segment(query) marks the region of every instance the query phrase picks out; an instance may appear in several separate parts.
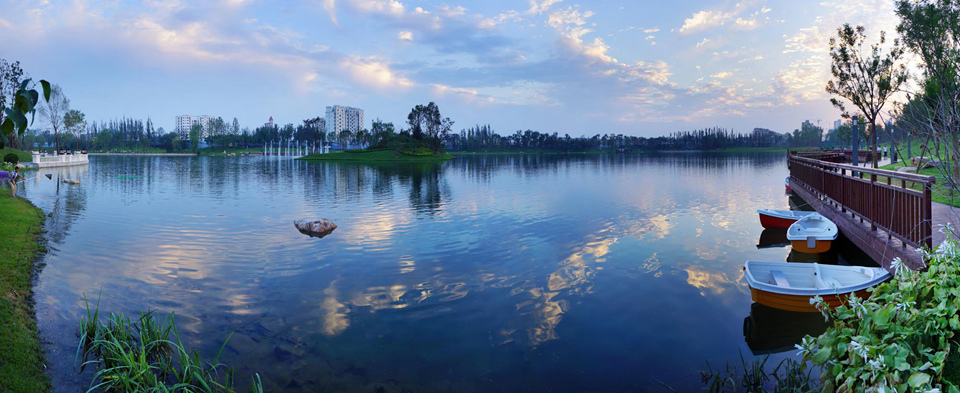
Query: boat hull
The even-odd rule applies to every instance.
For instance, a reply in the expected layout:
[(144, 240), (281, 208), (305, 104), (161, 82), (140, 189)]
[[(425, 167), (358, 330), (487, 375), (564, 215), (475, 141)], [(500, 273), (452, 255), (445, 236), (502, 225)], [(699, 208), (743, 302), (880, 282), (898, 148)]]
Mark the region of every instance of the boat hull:
[[(797, 312), (819, 312), (814, 305), (810, 304), (810, 300), (813, 296), (803, 295), (792, 295), (769, 292), (751, 287), (752, 300), (757, 303), (782, 310)], [(850, 297), (851, 293), (844, 293), (835, 295), (820, 295), (829, 306), (832, 309), (844, 303)], [(872, 294), (866, 289), (853, 292), (858, 297), (864, 299), (868, 298)]]
[(833, 241), (823, 240), (815, 240), (815, 247), (813, 248), (808, 247), (808, 240), (791, 240), (791, 245), (794, 250), (800, 252), (813, 254), (827, 252), (831, 247)]
[(759, 214), (760, 222), (763, 228), (769, 229), (774, 228), (778, 228), (787, 229), (798, 219), (781, 218), (763, 214)]

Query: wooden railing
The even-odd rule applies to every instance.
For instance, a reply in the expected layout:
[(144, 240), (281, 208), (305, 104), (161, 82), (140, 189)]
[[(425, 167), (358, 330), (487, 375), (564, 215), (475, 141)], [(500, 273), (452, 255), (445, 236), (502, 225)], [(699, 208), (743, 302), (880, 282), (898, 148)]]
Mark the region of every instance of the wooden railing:
[(791, 154), (787, 157), (791, 178), (809, 192), (846, 213), (852, 213), (851, 217), (869, 222), (872, 230), (882, 229), (890, 236), (900, 240), (906, 245), (917, 247), (925, 246), (932, 247), (932, 210), (931, 187), (935, 182), (935, 177), (826, 162)]
[(790, 151), (789, 155), (795, 155), (801, 157), (817, 160), (837, 163), (844, 162), (845, 156), (840, 150), (827, 150), (825, 151), (817, 150), (811, 151)]

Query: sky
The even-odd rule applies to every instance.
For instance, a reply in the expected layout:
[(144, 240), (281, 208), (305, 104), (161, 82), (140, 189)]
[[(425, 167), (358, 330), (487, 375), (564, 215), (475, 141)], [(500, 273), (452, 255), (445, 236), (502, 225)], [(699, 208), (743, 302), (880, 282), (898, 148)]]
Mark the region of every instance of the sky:
[(29, 76), (59, 84), (74, 108), (84, 112), (88, 121), (128, 117), (152, 120), (155, 126), (172, 132), (176, 114), (220, 116), (252, 129), (272, 118), (281, 125), (323, 115), (328, 104), (363, 108), (368, 128), (375, 117), (402, 127), (413, 105), (436, 102), (443, 116), (455, 120), (454, 131), (486, 123), (502, 135), (526, 129), (575, 136), (612, 133), (648, 137), (715, 126), (746, 133), (758, 127), (790, 132), (807, 119), (828, 129), (839, 116), (824, 88), (829, 78), (829, 39), (843, 23), (864, 24), (869, 41), (876, 41), (882, 29), (893, 39), (897, 22), (893, 0), (764, 1), (760, 0), (724, 1), (418, 0), (164, 1), (44, 1), (0, 0), (0, 58), (19, 61)]

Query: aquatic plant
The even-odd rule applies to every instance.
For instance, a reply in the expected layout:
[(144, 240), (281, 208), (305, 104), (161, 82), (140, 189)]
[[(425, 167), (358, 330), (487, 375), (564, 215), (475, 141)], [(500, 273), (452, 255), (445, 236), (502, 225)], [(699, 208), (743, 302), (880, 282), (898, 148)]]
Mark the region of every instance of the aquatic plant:
[[(77, 357), (81, 373), (88, 365), (98, 368), (87, 392), (99, 391), (108, 392), (181, 392), (234, 393), (235, 372), (218, 361), (230, 336), (223, 343), (212, 362), (205, 362), (197, 351), (189, 351), (183, 346), (172, 312), (167, 323), (158, 320), (153, 312), (140, 312), (140, 317), (133, 321), (123, 314), (109, 314), (105, 320), (101, 320), (98, 301), (93, 311), (84, 296), (88, 316), (81, 318), (79, 324)], [(257, 374), (253, 379), (252, 391), (262, 393), (262, 385)]]
[(811, 371), (795, 360), (788, 358), (783, 360), (772, 370), (767, 370), (766, 364), (769, 359), (769, 355), (748, 362), (741, 353), (739, 365), (732, 365), (728, 363), (725, 369), (714, 370), (708, 361), (706, 370), (700, 371), (703, 392), (715, 393), (742, 392), (748, 393), (759, 392), (814, 392), (820, 389), (820, 385), (811, 377)]
[[(813, 301), (825, 316), (833, 319), (833, 326), (817, 338), (807, 336), (798, 347), (803, 358), (822, 368), (823, 391), (865, 391), (888, 392), (939, 391), (960, 392), (954, 382), (942, 377), (955, 333), (960, 327), (960, 266), (955, 252), (956, 244), (954, 240), (948, 240), (933, 252), (923, 252), (929, 265), (925, 271), (914, 271), (897, 267), (894, 279), (875, 288), (870, 299), (849, 298), (847, 303), (831, 310), (820, 298)], [(895, 259), (894, 266), (901, 266), (900, 261)]]

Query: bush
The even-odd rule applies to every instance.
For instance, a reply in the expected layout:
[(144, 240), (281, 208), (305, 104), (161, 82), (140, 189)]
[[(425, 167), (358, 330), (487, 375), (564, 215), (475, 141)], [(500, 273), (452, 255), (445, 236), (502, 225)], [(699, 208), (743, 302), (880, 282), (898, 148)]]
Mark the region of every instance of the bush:
[(4, 156), (3, 161), (6, 162), (10, 163), (15, 164), (19, 163), (19, 157), (17, 154), (13, 153), (9, 153)]
[(833, 326), (818, 338), (806, 337), (798, 347), (806, 360), (810, 360), (824, 370), (821, 376), (825, 391), (935, 391), (935, 387), (951, 392), (958, 392), (953, 382), (942, 378), (948, 354), (958, 356), (950, 352), (951, 342), (960, 328), (960, 320), (957, 313), (960, 306), (960, 250), (954, 240), (947, 240), (937, 248), (936, 252), (924, 254), (930, 266), (923, 272), (912, 271), (902, 266), (899, 259), (894, 260), (895, 278), (876, 287), (869, 299), (849, 298), (847, 303), (831, 310), (822, 299), (815, 297), (813, 301), (825, 316), (833, 319)]
[(413, 156), (430, 156), (434, 155), (434, 151), (427, 147), (421, 146), (419, 147), (407, 148), (399, 151), (399, 153), (406, 155)]

